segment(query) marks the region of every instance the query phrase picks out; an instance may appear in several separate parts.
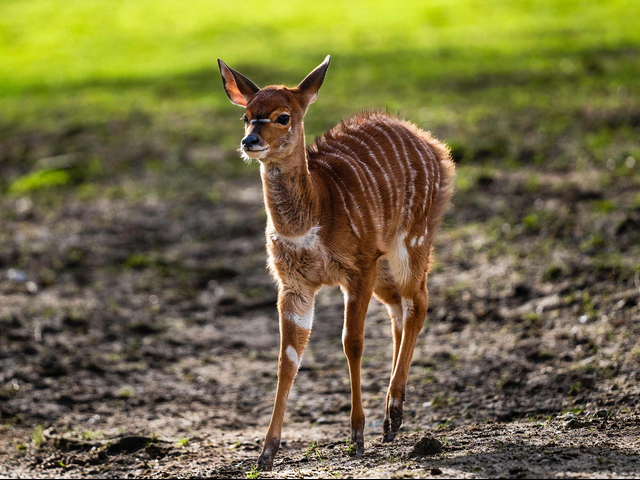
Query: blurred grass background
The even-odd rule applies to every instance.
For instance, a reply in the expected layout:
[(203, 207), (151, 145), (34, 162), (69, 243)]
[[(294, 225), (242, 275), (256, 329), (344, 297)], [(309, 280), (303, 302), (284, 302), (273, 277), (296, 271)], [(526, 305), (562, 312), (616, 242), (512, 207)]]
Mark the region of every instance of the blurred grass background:
[(221, 58), (262, 86), (274, 83), (296, 84), (329, 53), (333, 63), (318, 100), (306, 118), (308, 140), (336, 124), (343, 117), (364, 108), (383, 108), (412, 120), (448, 142), (461, 169), (460, 186), (464, 191), (477, 167), (518, 168), (527, 165), (553, 171), (607, 167), (626, 175), (629, 157), (640, 160), (640, 112), (638, 63), (640, 56), (640, 3), (622, 0), (415, 1), (327, 1), (311, 6), (306, 2), (288, 0), (270, 4), (251, 0), (236, 2), (145, 0), (2, 0), (0, 8), (0, 193), (23, 194), (52, 187), (79, 186), (81, 195), (93, 195), (94, 187), (146, 173), (180, 172), (184, 178), (198, 177), (204, 189), (211, 180), (255, 173), (238, 159), (235, 149), (241, 135), (240, 109), (230, 104), (221, 87), (216, 58)]

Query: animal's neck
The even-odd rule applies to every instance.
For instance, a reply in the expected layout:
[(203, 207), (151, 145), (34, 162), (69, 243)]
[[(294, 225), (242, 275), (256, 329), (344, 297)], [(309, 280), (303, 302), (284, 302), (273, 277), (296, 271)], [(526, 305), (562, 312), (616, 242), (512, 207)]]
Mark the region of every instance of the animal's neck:
[(304, 142), (300, 141), (291, 156), (283, 159), (276, 164), (262, 163), (261, 172), (265, 203), (270, 221), (278, 234), (288, 237), (295, 237), (305, 234), (318, 223), (318, 198), (308, 168), (306, 153)]

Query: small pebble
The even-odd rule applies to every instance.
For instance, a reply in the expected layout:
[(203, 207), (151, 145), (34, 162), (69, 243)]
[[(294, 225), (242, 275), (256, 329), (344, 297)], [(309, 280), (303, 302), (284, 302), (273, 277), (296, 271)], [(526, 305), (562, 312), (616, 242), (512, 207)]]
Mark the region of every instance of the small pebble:
[(586, 426), (586, 424), (574, 418), (565, 423), (565, 428), (572, 429), (582, 428)]
[(13, 283), (26, 283), (28, 279), (27, 274), (24, 272), (20, 270), (14, 269), (9, 269), (7, 272), (6, 276), (9, 281)]

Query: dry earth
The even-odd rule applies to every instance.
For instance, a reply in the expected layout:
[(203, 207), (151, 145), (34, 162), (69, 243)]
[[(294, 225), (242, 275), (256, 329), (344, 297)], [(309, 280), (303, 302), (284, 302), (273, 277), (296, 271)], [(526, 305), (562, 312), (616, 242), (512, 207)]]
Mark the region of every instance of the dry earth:
[[(347, 455), (349, 392), (347, 369), (341, 346), (342, 298), (338, 290), (324, 289), (318, 297), (314, 332), (290, 399), (282, 449), (270, 477), (304, 477), (606, 477), (640, 477), (640, 413), (638, 409), (640, 345), (640, 210), (636, 200), (638, 185), (632, 179), (603, 172), (555, 173), (478, 171), (458, 194), (437, 243), (437, 262), (430, 276), (430, 318), (416, 349), (408, 390), (403, 433), (394, 444), (381, 444), (383, 405), (391, 355), (389, 321), (382, 307), (373, 300), (367, 321), (363, 374), (368, 452), (358, 460)], [(149, 195), (136, 199), (98, 195), (95, 199), (65, 194), (55, 202), (22, 198), (2, 198), (0, 249), (0, 477), (235, 477), (257, 477), (252, 468), (268, 423), (275, 388), (278, 336), (274, 286), (265, 269), (264, 214), (257, 178), (216, 184), (219, 198), (178, 200)], [(417, 441), (428, 433), (442, 442), (442, 452), (418, 457), (407, 456)]]

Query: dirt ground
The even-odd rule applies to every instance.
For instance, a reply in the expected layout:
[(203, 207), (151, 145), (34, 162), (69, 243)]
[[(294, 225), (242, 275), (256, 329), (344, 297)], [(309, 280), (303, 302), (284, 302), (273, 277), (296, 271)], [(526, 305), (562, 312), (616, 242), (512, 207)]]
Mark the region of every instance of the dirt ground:
[[(364, 458), (353, 459), (347, 453), (350, 399), (347, 368), (341, 345), (342, 295), (328, 287), (319, 294), (313, 335), (289, 400), (282, 447), (270, 477), (377, 477), (632, 478), (640, 476), (640, 224), (639, 187), (632, 176), (598, 171), (571, 173), (477, 171), (457, 194), (436, 246), (437, 261), (429, 278), (430, 314), (417, 346), (409, 382), (403, 431), (393, 444), (381, 444), (384, 398), (390, 371), (391, 335), (388, 317), (379, 303), (372, 301), (367, 321), (363, 377), (367, 440)], [(173, 199), (150, 194), (136, 198), (63, 194), (55, 201), (24, 198), (1, 198), (0, 263), (0, 477), (113, 478), (162, 478), (171, 477), (258, 478), (253, 468), (269, 419), (275, 390), (278, 337), (275, 288), (265, 269), (264, 213), (257, 171), (254, 177), (216, 184), (217, 198)], [(413, 446), (427, 434), (441, 442), (441, 450), (410, 456)]]

